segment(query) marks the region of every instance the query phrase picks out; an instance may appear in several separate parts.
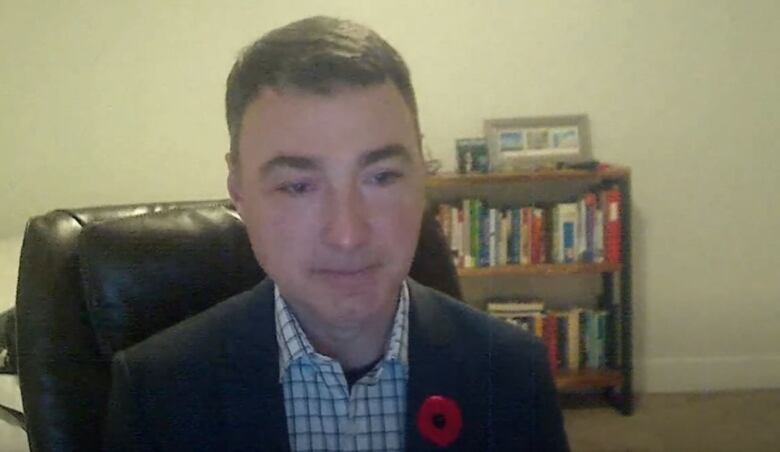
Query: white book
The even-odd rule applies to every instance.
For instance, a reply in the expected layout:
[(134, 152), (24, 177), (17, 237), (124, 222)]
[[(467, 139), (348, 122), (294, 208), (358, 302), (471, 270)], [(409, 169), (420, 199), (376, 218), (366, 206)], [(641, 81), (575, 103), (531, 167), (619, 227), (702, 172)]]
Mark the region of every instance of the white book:
[(465, 269), (473, 267), (473, 258), (471, 248), (471, 229), (470, 206), (471, 201), (468, 199), (463, 199), (462, 202), (463, 217), (462, 234), (462, 250)]
[(459, 220), (459, 210), (455, 207), (450, 207), (450, 214), (452, 221), (451, 248), (453, 252), (453, 257), (457, 265), (457, 263), (461, 260), (462, 254), (462, 224)]

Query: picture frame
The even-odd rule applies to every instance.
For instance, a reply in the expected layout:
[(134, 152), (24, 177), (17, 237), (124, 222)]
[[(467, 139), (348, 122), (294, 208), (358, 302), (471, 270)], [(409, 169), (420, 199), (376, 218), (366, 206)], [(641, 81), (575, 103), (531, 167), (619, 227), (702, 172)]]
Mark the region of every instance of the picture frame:
[(497, 172), (531, 170), (558, 166), (558, 164), (575, 164), (592, 160), (587, 114), (489, 119), (484, 121), (484, 132), (489, 152), (490, 172)]
[(456, 139), (456, 155), (457, 171), (459, 174), (480, 173), (487, 173), (490, 169), (488, 147), (485, 139), (481, 137), (465, 138)]

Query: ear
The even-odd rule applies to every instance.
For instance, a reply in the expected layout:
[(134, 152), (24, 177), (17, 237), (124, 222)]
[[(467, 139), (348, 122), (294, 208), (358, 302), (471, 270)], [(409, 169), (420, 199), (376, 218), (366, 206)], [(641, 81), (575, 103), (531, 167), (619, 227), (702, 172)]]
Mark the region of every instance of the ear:
[(235, 162), (232, 159), (230, 154), (226, 154), (225, 159), (228, 167), (227, 184), (227, 189), (230, 199), (239, 215), (243, 217), (242, 210), (243, 212), (243, 200), (240, 188), (240, 180), (238, 172), (239, 170), (236, 166)]

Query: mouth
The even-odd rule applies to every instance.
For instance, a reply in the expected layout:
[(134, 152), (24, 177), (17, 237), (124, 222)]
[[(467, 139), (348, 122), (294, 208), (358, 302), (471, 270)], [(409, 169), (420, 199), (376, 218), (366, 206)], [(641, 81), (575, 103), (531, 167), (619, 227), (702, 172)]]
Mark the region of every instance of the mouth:
[(322, 279), (327, 283), (333, 286), (346, 288), (362, 286), (372, 282), (374, 273), (378, 266), (374, 265), (369, 266), (356, 269), (343, 269), (339, 268), (333, 269), (328, 268), (315, 270), (314, 275)]

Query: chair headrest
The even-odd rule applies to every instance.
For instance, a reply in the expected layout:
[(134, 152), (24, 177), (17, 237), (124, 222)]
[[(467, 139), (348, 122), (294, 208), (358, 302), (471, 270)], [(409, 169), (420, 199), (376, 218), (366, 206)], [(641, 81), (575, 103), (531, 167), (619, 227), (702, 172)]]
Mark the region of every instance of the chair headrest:
[(80, 270), (90, 319), (102, 354), (108, 358), (114, 353), (138, 342), (154, 333), (174, 324), (258, 283), (265, 275), (253, 256), (243, 224), (234, 210), (221, 206), (208, 206), (189, 209), (178, 209), (89, 224), (79, 237), (78, 249)]

